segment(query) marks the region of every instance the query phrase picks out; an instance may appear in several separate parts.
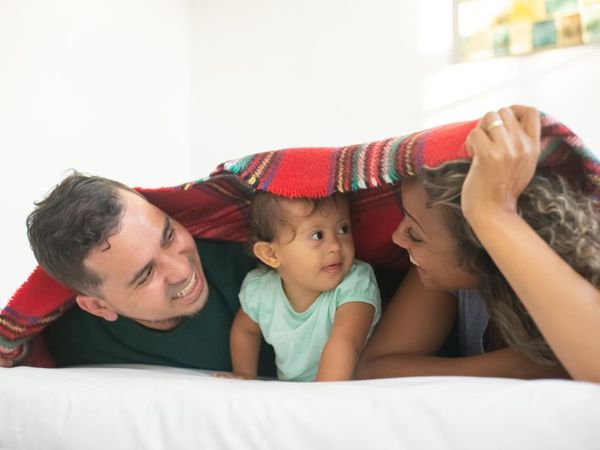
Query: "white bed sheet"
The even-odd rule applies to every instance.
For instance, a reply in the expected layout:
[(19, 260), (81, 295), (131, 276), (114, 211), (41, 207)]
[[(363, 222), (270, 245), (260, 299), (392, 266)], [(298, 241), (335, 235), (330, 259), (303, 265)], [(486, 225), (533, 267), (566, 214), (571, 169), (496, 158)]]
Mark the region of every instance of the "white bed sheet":
[(286, 449), (600, 449), (600, 386), (588, 383), (555, 380), (543, 381), (457, 377), (430, 377), (326, 383), (296, 383), (272, 381), (248, 381), (216, 378), (202, 371), (149, 366), (97, 366), (60, 369), (18, 368), (0, 369), (0, 448), (16, 449)]

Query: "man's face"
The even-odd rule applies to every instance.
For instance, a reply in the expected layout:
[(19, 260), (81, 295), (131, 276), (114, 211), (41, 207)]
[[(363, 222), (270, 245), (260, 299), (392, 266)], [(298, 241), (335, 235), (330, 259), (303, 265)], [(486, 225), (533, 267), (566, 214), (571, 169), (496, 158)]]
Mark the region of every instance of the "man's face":
[(169, 329), (175, 326), (181, 318), (195, 314), (204, 307), (208, 296), (208, 287), (194, 240), (187, 230), (160, 210), (138, 195), (122, 190), (120, 193), (124, 208), (119, 231), (89, 253), (84, 262), (85, 267), (99, 275), (103, 280), (99, 289), (102, 297), (95, 300), (98, 311), (87, 310), (108, 320), (115, 320), (118, 315), (129, 317), (148, 327), (159, 329)]

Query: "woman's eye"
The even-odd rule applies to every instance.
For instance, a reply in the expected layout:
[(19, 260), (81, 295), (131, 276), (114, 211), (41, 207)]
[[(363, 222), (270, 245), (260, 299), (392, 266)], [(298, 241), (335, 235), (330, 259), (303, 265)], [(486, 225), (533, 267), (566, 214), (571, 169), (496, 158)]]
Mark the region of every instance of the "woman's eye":
[(321, 231), (317, 231), (310, 234), (309, 238), (313, 240), (319, 240), (323, 239), (323, 234)]
[(423, 242), (421, 239), (414, 235), (411, 227), (409, 227), (405, 229), (404, 233), (404, 237), (415, 243), (419, 243)]

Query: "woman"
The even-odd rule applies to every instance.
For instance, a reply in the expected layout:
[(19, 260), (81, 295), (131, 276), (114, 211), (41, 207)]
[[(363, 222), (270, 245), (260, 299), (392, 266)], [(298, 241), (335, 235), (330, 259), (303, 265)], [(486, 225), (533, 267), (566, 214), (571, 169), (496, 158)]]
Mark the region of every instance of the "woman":
[[(472, 164), (454, 163), (403, 181), (402, 194), (405, 217), (393, 235), (394, 242), (408, 251), (414, 267), (406, 276), (383, 316), (381, 323), (363, 353), (356, 374), (361, 378), (425, 375), (468, 375), (530, 378), (570, 376), (575, 379), (600, 382), (600, 205), (555, 175), (536, 169), (540, 148), (540, 122), (536, 110), (524, 107), (513, 107), (486, 114), (467, 139), (467, 147), (473, 156)], [(464, 356), (456, 358), (434, 357), (455, 327)]]

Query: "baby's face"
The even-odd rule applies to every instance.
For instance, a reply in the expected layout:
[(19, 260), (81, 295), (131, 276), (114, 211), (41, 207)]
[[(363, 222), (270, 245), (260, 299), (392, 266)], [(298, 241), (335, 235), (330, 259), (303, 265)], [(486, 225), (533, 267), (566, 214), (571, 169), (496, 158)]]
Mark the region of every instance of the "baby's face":
[(349, 208), (346, 198), (339, 196), (327, 198), (316, 209), (311, 204), (302, 200), (284, 200), (280, 205), (288, 211), (291, 224), (280, 229), (276, 238), (272, 244), (277, 252), (280, 265), (278, 269), (286, 291), (290, 296), (290, 291), (299, 292), (303, 295), (331, 290), (339, 284), (348, 272), (354, 259), (354, 244), (350, 224)]

